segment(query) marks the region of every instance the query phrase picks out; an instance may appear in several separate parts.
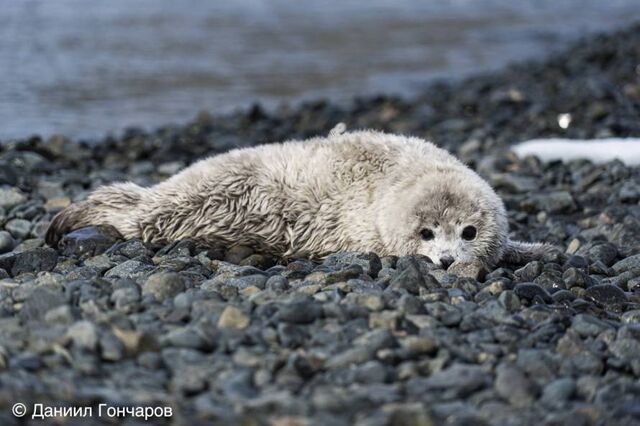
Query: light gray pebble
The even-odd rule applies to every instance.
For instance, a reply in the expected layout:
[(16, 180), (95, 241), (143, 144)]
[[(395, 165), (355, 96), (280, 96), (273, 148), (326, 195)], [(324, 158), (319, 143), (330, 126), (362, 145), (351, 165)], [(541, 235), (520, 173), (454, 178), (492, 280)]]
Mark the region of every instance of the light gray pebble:
[(96, 349), (98, 341), (98, 332), (96, 327), (92, 322), (85, 320), (81, 320), (70, 326), (66, 333), (66, 336), (71, 339), (75, 346), (92, 351)]
[(30, 221), (23, 219), (13, 219), (5, 224), (5, 230), (9, 231), (13, 237), (21, 240), (27, 237), (30, 233), (32, 228), (32, 224)]
[(21, 191), (17, 188), (13, 187), (0, 187), (0, 207), (7, 210), (12, 208), (27, 201), (27, 196)]
[(161, 302), (167, 299), (172, 298), (185, 290), (185, 285), (184, 280), (180, 274), (173, 272), (162, 272), (151, 275), (142, 286), (142, 295), (152, 295), (156, 300)]

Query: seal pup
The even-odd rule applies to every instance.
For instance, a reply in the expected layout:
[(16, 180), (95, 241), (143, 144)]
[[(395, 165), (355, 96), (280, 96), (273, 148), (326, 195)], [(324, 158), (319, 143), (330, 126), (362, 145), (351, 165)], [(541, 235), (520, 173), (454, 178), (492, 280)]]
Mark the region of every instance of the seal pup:
[(147, 188), (131, 183), (116, 183), (98, 188), (84, 201), (73, 204), (54, 216), (46, 235), (47, 244), (54, 246), (66, 232), (92, 225), (111, 225), (126, 239), (139, 238), (148, 242), (163, 243), (190, 238), (212, 245), (239, 244), (252, 246), (266, 253), (286, 258), (301, 256), (319, 258), (338, 251), (373, 251), (380, 255), (424, 255), (445, 269), (455, 262), (476, 262), (489, 269), (502, 260), (517, 263), (539, 258), (548, 250), (544, 244), (512, 241), (508, 237), (508, 223), (503, 202), (486, 181), (446, 151), (422, 139), (389, 134), (370, 130), (347, 132), (341, 122), (328, 136), (234, 150), (199, 161), (159, 184)]

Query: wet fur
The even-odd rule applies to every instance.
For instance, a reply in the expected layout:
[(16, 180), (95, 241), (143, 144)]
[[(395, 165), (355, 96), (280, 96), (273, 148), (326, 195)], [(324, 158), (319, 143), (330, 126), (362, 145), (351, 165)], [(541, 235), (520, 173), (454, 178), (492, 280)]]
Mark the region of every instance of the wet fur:
[(54, 245), (68, 232), (88, 225), (112, 225), (127, 239), (138, 238), (151, 242), (163, 243), (188, 238), (197, 239), (210, 244), (240, 244), (253, 246), (265, 252), (283, 257), (300, 256), (321, 257), (336, 251), (373, 251), (381, 255), (433, 254), (442, 248), (432, 246), (426, 249), (419, 230), (425, 226), (437, 226), (444, 242), (459, 232), (459, 227), (472, 223), (478, 227), (478, 237), (471, 243), (457, 248), (460, 258), (479, 261), (490, 268), (502, 259), (520, 263), (539, 258), (548, 250), (545, 244), (510, 242), (505, 210), (502, 201), (483, 179), (447, 152), (421, 139), (368, 131), (342, 133), (339, 128), (328, 137), (266, 145), (234, 151), (202, 160), (163, 182), (147, 189), (132, 183), (119, 183), (98, 188), (86, 200), (67, 207), (54, 218), (46, 235), (47, 244)]

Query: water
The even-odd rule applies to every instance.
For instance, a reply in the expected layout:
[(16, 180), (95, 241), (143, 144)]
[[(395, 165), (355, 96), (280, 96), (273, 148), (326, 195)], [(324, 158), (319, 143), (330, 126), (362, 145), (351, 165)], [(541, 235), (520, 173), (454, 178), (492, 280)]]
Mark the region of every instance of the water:
[(462, 76), (469, 73), (499, 68), (508, 62), (541, 56), (588, 32), (617, 29), (640, 17), (640, 0), (430, 0), (369, 0), (365, 2), (326, 1), (238, 0), (216, 2), (160, 0), (0, 0), (0, 141), (35, 134), (47, 135), (58, 133), (77, 138), (96, 138), (132, 125), (148, 128), (192, 119), (199, 111), (226, 112), (259, 101), (268, 107), (324, 96), (343, 104), (354, 96), (381, 92), (411, 96), (433, 78)]

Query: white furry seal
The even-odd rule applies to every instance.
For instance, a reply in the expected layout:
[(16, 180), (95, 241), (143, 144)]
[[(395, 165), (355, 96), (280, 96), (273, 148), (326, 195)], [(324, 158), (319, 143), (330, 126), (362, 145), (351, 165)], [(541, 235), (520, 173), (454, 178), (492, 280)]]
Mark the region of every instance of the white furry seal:
[(165, 181), (147, 189), (132, 183), (118, 183), (99, 188), (84, 201), (68, 206), (53, 219), (46, 237), (48, 244), (55, 245), (66, 232), (90, 225), (112, 225), (126, 238), (140, 238), (146, 241), (164, 243), (190, 237), (211, 244), (239, 244), (255, 246), (268, 253), (283, 257), (303, 256), (320, 257), (336, 251), (372, 251), (382, 255), (422, 254), (446, 268), (454, 262), (478, 262), (489, 268), (501, 260), (520, 262), (540, 257), (546, 251), (544, 245), (516, 242), (508, 239), (508, 225), (503, 203), (487, 182), (447, 152), (421, 139), (369, 131), (344, 132), (344, 125), (339, 125), (327, 137), (273, 144), (232, 151), (200, 161)]

